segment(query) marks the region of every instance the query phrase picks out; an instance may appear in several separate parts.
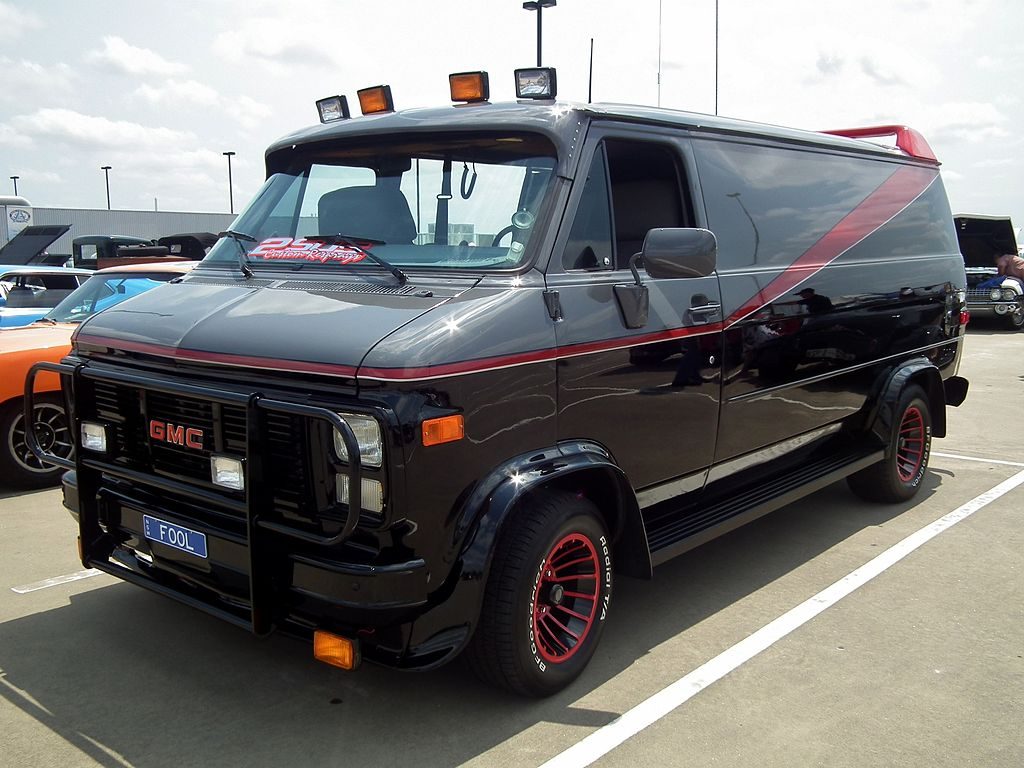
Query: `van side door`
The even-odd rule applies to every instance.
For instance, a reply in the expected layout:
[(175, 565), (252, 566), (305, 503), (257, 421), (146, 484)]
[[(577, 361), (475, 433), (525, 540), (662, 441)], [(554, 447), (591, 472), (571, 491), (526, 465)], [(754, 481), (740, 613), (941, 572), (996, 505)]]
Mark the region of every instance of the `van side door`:
[[(548, 290), (558, 292), (561, 316), (555, 327), (558, 349), (557, 398), (559, 439), (587, 439), (606, 446), (635, 489), (650, 489), (650, 503), (671, 484), (670, 495), (701, 488), (714, 455), (720, 398), (720, 295), (717, 275), (656, 280), (638, 266), (639, 287), (630, 268), (630, 258), (641, 250), (648, 231), (654, 228), (691, 228), (700, 225), (694, 206), (693, 164), (686, 141), (672, 132), (624, 127), (592, 127), (547, 272)], [(645, 317), (631, 301), (645, 293), (648, 309)]]

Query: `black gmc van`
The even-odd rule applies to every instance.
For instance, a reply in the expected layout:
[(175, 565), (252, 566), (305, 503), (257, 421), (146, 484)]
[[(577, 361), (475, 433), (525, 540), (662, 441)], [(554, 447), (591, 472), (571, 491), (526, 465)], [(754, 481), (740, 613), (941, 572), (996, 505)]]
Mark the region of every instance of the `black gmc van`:
[[(452, 76), (458, 106), (395, 112), (386, 88), (361, 93), (365, 115), (351, 119), (343, 99), (320, 105), (331, 121), (284, 138), (267, 151), (267, 183), (193, 273), (86, 321), (60, 370), (79, 441), (64, 482), (65, 502), (79, 522), (82, 562), (261, 634), (280, 628), (312, 636), (316, 658), (351, 669), (363, 658), (400, 668), (433, 668), (464, 652), (485, 680), (528, 695), (547, 695), (569, 684), (591, 659), (610, 611), (615, 576), (651, 577), (653, 566), (843, 477), (865, 499), (900, 503), (916, 494), (928, 465), (931, 438), (946, 433), (945, 407), (963, 402), (968, 383), (956, 375), (965, 329), (965, 272), (937, 162), (921, 135), (903, 126), (820, 134), (645, 107), (565, 104), (552, 101), (553, 72), (520, 73), (518, 103), (490, 104), (480, 73)], [(896, 136), (896, 148), (865, 141), (885, 133)]]

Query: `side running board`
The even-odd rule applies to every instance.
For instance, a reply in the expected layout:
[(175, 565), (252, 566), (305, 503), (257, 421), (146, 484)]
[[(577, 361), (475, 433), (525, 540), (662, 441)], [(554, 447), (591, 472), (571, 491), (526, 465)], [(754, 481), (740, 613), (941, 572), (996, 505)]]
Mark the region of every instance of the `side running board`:
[(644, 515), (652, 563), (657, 565), (848, 476), (883, 459), (885, 448), (870, 451), (852, 450), (843, 454), (836, 454), (802, 463), (790, 472), (767, 481), (736, 489), (735, 483), (718, 496), (711, 487), (698, 504), (672, 508), (661, 505), (645, 511)]

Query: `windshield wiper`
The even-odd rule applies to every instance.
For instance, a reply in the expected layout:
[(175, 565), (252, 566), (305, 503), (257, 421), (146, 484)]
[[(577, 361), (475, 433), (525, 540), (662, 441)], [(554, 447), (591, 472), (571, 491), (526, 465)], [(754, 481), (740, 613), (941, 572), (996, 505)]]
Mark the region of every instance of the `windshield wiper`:
[(327, 234), (307, 235), (306, 239), (345, 245), (356, 249), (361, 253), (389, 271), (396, 277), (401, 285), (405, 285), (408, 281), (408, 277), (401, 269), (379, 256), (362, 247), (360, 244), (385, 245), (386, 241), (363, 237), (355, 237), (346, 235), (340, 234)]
[(247, 253), (243, 244), (243, 241), (255, 243), (259, 241), (256, 238), (248, 234), (231, 230), (226, 230), (218, 233), (218, 238), (229, 237), (238, 245), (239, 253), (238, 262), (240, 270), (246, 279), (252, 278), (254, 274), (250, 267)]

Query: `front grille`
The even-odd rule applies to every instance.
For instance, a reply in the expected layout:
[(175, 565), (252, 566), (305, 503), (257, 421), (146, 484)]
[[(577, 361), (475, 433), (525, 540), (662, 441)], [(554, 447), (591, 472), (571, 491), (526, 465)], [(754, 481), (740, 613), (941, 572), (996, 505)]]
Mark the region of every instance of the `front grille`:
[[(214, 453), (246, 458), (247, 434), (246, 408), (104, 381), (92, 381), (94, 417), (112, 426), (114, 443), (110, 461), (129, 469), (189, 483), (239, 498), (244, 495), (213, 485), (210, 475), (210, 456)], [(309, 489), (308, 439), (304, 419), (270, 411), (263, 414), (264, 435), (262, 460), (264, 484), (272, 490), (271, 506), (279, 515), (309, 519), (314, 516)], [(158, 422), (172, 438), (159, 439), (150, 435), (151, 424)], [(200, 442), (201, 448), (184, 445), (187, 429), (202, 431), (201, 439), (192, 432), (193, 442)]]

